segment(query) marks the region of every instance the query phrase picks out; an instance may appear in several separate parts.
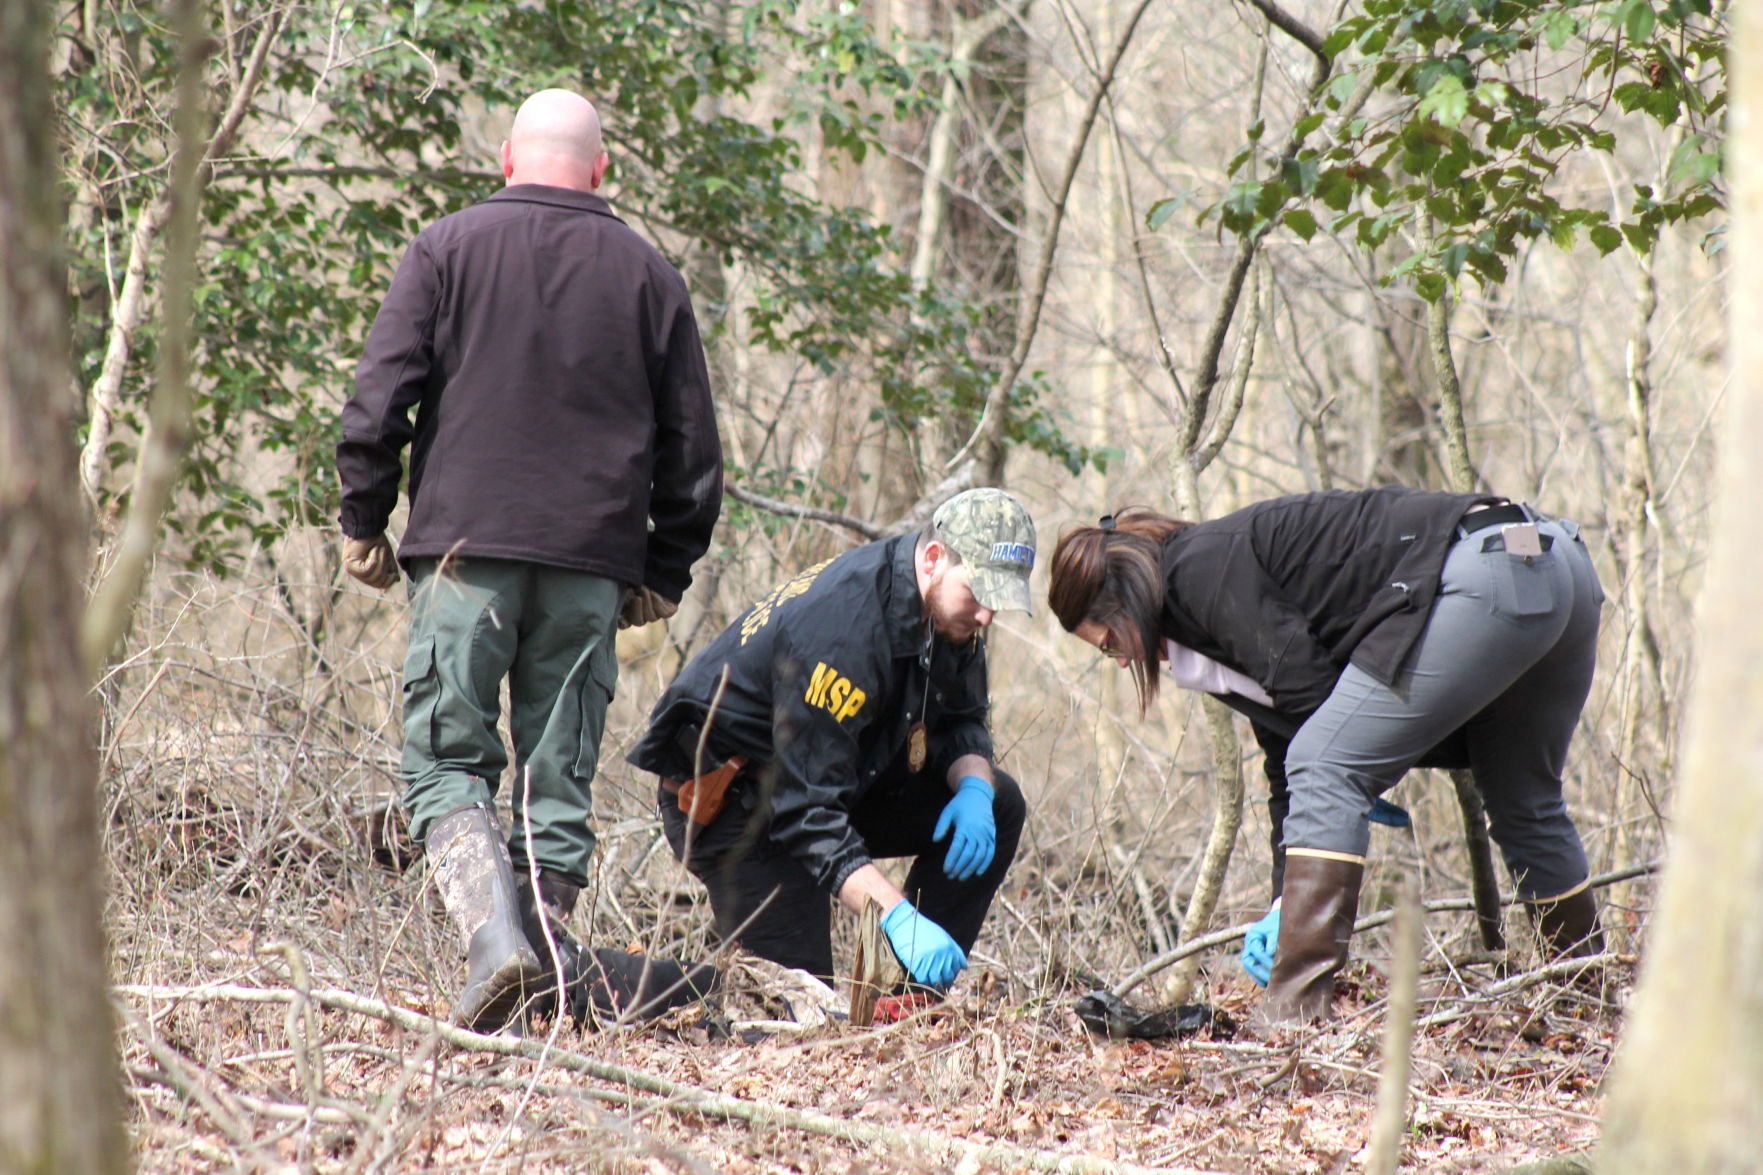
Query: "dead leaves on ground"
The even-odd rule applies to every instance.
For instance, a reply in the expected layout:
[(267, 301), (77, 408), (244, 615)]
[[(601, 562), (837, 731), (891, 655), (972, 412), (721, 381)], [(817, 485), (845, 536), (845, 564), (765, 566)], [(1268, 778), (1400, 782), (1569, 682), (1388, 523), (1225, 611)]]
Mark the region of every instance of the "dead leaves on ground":
[[(831, 1028), (743, 1043), (715, 1039), (694, 1023), (584, 1037), (562, 1029), (554, 1046), (710, 1093), (897, 1131), (1152, 1167), (1229, 1172), (1330, 1172), (1362, 1165), (1380, 1061), (1381, 1006), (1350, 1002), (1335, 1025), (1291, 1043), (1199, 1038), (1167, 1043), (1097, 1041), (1069, 1013), (1070, 997), (1012, 1004), (959, 993), (943, 1013), (880, 1029)], [(184, 1070), (174, 1082), (137, 1032), (123, 1034), (142, 1170), (203, 1172), (241, 1169), (329, 1172), (429, 1170), (667, 1172), (865, 1172), (1010, 1170), (951, 1153), (942, 1158), (828, 1137), (792, 1127), (732, 1121), (552, 1066), (430, 1045), (381, 1021), (329, 1012), (311, 1015), (304, 1073), (295, 1062), (285, 1008), (192, 1006), (136, 1009)], [(1546, 1011), (1512, 1002), (1481, 1008), (1418, 1034), (1404, 1167), (1435, 1172), (1497, 1169), (1590, 1146), (1596, 1139), (1597, 1091), (1613, 1050), (1614, 1018), (1565, 1000)], [(1247, 1003), (1250, 994), (1227, 985), (1220, 1002)], [(202, 1082), (213, 1111), (188, 1086)]]

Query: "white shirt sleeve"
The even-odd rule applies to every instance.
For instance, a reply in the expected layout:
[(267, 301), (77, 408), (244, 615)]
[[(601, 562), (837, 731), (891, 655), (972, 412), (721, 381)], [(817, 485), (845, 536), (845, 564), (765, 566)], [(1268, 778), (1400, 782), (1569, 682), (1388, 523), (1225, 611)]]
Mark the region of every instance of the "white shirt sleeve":
[(1273, 706), (1271, 696), (1253, 679), (1175, 641), (1166, 641), (1165, 671), (1180, 688), (1218, 694), (1235, 693), (1266, 706)]

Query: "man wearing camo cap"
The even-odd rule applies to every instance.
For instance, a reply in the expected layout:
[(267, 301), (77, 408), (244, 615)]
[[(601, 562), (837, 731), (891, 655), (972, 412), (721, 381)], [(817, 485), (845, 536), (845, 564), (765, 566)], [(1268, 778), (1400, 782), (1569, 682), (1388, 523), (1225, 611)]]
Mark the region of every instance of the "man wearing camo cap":
[[(996, 766), (989, 732), (985, 632), (999, 609), (1031, 610), (1029, 580), (1035, 557), (1035, 526), (1022, 504), (1002, 490), (978, 488), (951, 498), (919, 532), (871, 543), (800, 573), (770, 591), (688, 664), (654, 707), (647, 733), (628, 759), (661, 777), (657, 793), (664, 829), (676, 856), (707, 885), (718, 931), (764, 959), (833, 977), (829, 896), (857, 914), (872, 897), (883, 909), (882, 928), (915, 983), (943, 992), (963, 969), (1017, 845), (1026, 810), (1018, 784)], [(873, 862), (888, 857), (914, 857), (902, 890)]]

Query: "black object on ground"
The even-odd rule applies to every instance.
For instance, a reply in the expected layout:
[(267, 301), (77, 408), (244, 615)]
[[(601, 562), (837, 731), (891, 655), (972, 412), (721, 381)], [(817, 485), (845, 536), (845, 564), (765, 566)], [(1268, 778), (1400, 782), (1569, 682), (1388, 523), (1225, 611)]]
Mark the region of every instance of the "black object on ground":
[(1155, 1040), (1190, 1036), (1211, 1027), (1226, 1035), (1234, 1035), (1235, 1023), (1227, 1014), (1217, 1012), (1208, 1004), (1188, 1004), (1146, 1011), (1136, 1008), (1107, 990), (1095, 990), (1075, 1001), (1074, 1011), (1091, 1033), (1117, 1040), (1129, 1038)]

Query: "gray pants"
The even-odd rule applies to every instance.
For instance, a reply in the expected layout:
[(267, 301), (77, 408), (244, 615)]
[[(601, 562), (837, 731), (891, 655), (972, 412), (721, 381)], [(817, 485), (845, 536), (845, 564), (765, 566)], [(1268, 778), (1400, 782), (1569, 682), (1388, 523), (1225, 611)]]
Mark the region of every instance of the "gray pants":
[(1575, 524), (1539, 517), (1539, 530), (1551, 547), (1539, 556), (1508, 555), (1496, 528), (1473, 533), (1453, 545), (1442, 570), (1439, 596), (1420, 641), (1391, 687), (1350, 666), (1292, 741), (1287, 760), (1292, 806), (1285, 825), (1285, 848), (1364, 857), (1369, 843), (1367, 814), (1374, 798), (1395, 785), (1422, 754), (1463, 726), (1473, 773), (1489, 814), (1490, 828), (1523, 898), (1552, 897), (1573, 889), (1587, 878), (1586, 856), (1563, 799), (1562, 775), (1569, 744), (1592, 683), (1602, 591)]
[[(597, 840), (590, 829), (591, 793), (606, 714), (617, 680), (616, 621), (622, 597), (620, 584), (600, 576), (520, 561), (453, 559), (441, 571), (435, 559), (412, 560), (410, 639), (403, 684), (405, 806), (414, 840), (424, 841), (434, 820), (463, 805), (492, 800), (509, 760), (499, 732), (501, 682), (508, 678), (515, 770), (510, 799), (510, 850), (518, 873), (533, 863), (579, 886), (588, 883), (587, 866)], [(530, 818), (533, 847), (529, 858), (526, 826)]]

